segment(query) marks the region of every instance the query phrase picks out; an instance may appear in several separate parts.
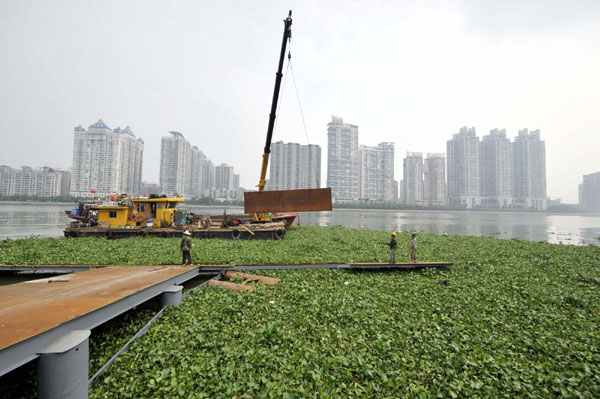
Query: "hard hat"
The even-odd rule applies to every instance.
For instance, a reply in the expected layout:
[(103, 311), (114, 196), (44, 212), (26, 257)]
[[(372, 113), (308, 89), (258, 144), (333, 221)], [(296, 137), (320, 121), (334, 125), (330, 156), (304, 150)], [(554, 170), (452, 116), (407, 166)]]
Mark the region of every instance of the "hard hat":
[(187, 230), (182, 234), (187, 235), (189, 235), (187, 236), (191, 235), (190, 231), (188, 230)]
[(396, 232), (392, 232), (391, 235), (395, 237), (396, 236)]

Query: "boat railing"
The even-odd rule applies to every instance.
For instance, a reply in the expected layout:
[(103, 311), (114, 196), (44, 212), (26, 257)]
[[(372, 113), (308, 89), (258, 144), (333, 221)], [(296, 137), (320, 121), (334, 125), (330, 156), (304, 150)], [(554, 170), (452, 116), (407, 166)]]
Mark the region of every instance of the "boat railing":
[(105, 201), (101, 203), (100, 206), (105, 207), (112, 207), (119, 206), (119, 203), (116, 201)]

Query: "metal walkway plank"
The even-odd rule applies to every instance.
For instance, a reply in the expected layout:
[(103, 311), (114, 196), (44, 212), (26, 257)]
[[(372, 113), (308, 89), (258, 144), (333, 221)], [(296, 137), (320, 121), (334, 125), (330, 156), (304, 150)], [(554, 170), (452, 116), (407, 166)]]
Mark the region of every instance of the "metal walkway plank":
[(193, 267), (169, 266), (145, 266), (141, 267), (113, 267), (91, 270), (70, 274), (63, 279), (43, 279), (42, 282), (31, 281), (0, 287), (0, 376), (36, 358), (41, 350), (57, 339), (73, 330), (84, 330), (91, 329), (146, 301), (159, 295), (172, 285), (181, 283), (197, 276), (199, 271)]

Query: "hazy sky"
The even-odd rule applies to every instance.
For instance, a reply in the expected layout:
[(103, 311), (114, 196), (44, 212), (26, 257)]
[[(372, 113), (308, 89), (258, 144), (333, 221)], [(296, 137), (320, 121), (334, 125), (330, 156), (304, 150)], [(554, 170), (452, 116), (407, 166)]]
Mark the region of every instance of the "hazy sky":
[[(88, 126), (101, 117), (112, 128), (128, 126), (145, 141), (143, 181), (158, 182), (161, 137), (176, 129), (217, 164), (227, 162), (241, 175), (241, 185), (248, 188), (257, 185), (285, 16), (293, 9), (292, 62), (310, 142), (322, 146), (322, 184), (326, 182), (326, 126), (334, 113), (359, 126), (359, 143), (372, 146), (387, 140), (396, 144), (396, 179), (400, 181), (405, 151), (445, 152), (446, 141), (463, 126), (475, 126), (480, 138), (494, 128), (506, 128), (511, 140), (521, 128), (539, 129), (546, 144), (548, 195), (576, 203), (578, 186), (584, 174), (600, 171), (600, 1), (533, 0), (521, 1), (228, 1), (89, 1), (81, 0), (31, 1), (1, 0), (0, 11), (0, 165), (71, 167), (74, 126)], [(283, 91), (281, 110), (273, 140), (307, 144), (291, 74)]]

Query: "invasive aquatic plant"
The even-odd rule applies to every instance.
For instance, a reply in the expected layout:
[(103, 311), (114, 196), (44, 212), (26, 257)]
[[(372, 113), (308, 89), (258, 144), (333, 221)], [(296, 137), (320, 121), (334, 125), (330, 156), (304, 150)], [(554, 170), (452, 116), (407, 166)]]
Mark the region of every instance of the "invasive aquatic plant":
[[(283, 281), (272, 288), (258, 284), (254, 293), (232, 292), (210, 287), (191, 294), (179, 307), (169, 308), (145, 336), (139, 339), (90, 392), (92, 398), (179, 398), (337, 397), (600, 397), (600, 298), (598, 294), (600, 248), (596, 246), (573, 246), (479, 237), (419, 235), (419, 259), (457, 262), (451, 269), (416, 272), (351, 272), (330, 270), (260, 271)], [(267, 263), (312, 263), (386, 260), (388, 232), (303, 226), (291, 230), (283, 241), (237, 241), (217, 240), (195, 241), (194, 263), (228, 264)], [(91, 239), (36, 239), (37, 253), (27, 255), (34, 263), (133, 264), (178, 263), (178, 240), (148, 239), (115, 240)], [(0, 264), (19, 263), (29, 241), (1, 242)], [(399, 256), (408, 259), (409, 234), (398, 234)]]

